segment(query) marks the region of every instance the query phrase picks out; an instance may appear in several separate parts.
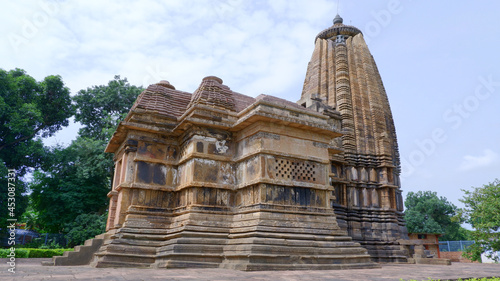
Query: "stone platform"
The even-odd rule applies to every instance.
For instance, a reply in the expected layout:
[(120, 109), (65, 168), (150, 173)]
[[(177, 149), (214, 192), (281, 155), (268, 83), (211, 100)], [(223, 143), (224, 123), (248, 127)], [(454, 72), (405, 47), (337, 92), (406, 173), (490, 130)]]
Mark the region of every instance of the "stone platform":
[(382, 264), (382, 268), (370, 269), (328, 270), (316, 271), (312, 270), (290, 271), (262, 271), (254, 272), (224, 269), (150, 269), (128, 268), (95, 268), (88, 266), (74, 266), (52, 267), (41, 266), (41, 261), (50, 261), (50, 259), (16, 259), (16, 273), (12, 274), (7, 271), (6, 259), (0, 259), (1, 268), (0, 275), (0, 280), (124, 280), (235, 280), (354, 280), (428, 280), (428, 277), (443, 280), (455, 280), (462, 278), (500, 276), (500, 264), (482, 264), (454, 263), (450, 266), (407, 264)]

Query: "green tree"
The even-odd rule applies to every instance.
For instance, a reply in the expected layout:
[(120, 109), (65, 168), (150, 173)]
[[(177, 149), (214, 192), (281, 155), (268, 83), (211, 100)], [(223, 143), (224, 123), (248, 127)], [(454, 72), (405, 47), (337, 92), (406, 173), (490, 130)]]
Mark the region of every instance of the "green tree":
[[(9, 171), (9, 168), (6, 167), (3, 161), (0, 161), (0, 183), (1, 187), (0, 202), (1, 209), (0, 210), (0, 228), (4, 228), (10, 223), (6, 220), (10, 218), (15, 219), (20, 219), (22, 214), (28, 205), (28, 198), (24, 194), (26, 191), (26, 183), (17, 175), (13, 177), (16, 181), (9, 181), (9, 174), (13, 170)], [(9, 197), (9, 192), (14, 189), (14, 197)], [(10, 199), (9, 198), (14, 198), (14, 200)], [(11, 184), (9, 187), (9, 183)]]
[(82, 214), (76, 217), (75, 220), (67, 225), (67, 229), (70, 229), (66, 237), (68, 238), (68, 246), (71, 247), (82, 244), (88, 239), (90, 239), (104, 232), (106, 227), (107, 213), (99, 215), (90, 213), (92, 214)]
[(38, 212), (34, 211), (32, 199), (29, 195), (28, 198), (30, 199), (27, 207), (23, 214), (22, 213), (21, 221), (26, 224), (25, 227), (28, 230), (37, 231), (35, 232), (40, 232), (41, 229), (38, 225)]
[(129, 84), (126, 78), (122, 79), (118, 75), (106, 85), (93, 86), (84, 90), (80, 90), (76, 96), (72, 99), (76, 102), (77, 111), (75, 115), (75, 120), (79, 122), (84, 126), (80, 131), (80, 136), (96, 139), (109, 140), (109, 139), (120, 121), (126, 116), (138, 95), (142, 92), (143, 88), (135, 86)]
[(458, 208), (444, 197), (438, 197), (436, 192), (426, 191), (418, 191), (417, 193), (409, 192), (405, 201), (405, 208), (406, 206), (405, 217), (408, 231), (412, 233), (442, 233), (440, 240), (445, 241), (449, 240), (451, 241), (462, 240), (466, 239), (466, 232), (460, 225), (460, 221), (455, 218)]
[(47, 152), (47, 156), (41, 170), (36, 171), (30, 187), (32, 191), (31, 197), (33, 202), (33, 208), (38, 212), (37, 223), (45, 232), (58, 233), (69, 231), (63, 228), (81, 214), (94, 213), (101, 214), (105, 212), (107, 204), (107, 196), (110, 179), (109, 167), (113, 165), (112, 160), (103, 153), (104, 141), (100, 140), (94, 140), (78, 137), (68, 148), (56, 147)]
[(38, 82), (23, 70), (17, 69), (6, 71), (0, 68), (0, 206), (6, 206), (0, 209), (0, 225), (6, 225), (9, 211), (6, 207), (8, 198), (7, 170), (12, 169), (16, 170), (15, 193), (15, 217), (19, 219), (27, 206), (26, 185), (22, 178), (30, 168), (38, 167), (42, 161), (42, 157), (44, 150), (41, 138), (52, 136), (57, 131), (68, 124), (68, 118), (74, 114), (74, 109), (71, 103), (69, 88), (65, 87), (60, 76), (47, 76), (43, 81)]
[(461, 211), (462, 218), (473, 226), (474, 230), (470, 235), (475, 242), (472, 246), (468, 247), (464, 253), (469, 259), (476, 260), (480, 260), (482, 252), (486, 254), (489, 258), (499, 261), (499, 257), (491, 254), (500, 251), (500, 180), (498, 179), (481, 187), (475, 187), (471, 190), (462, 190), (465, 194), (461, 201), (465, 206)]
[(68, 118), (74, 115), (74, 109), (71, 103), (70, 92), (63, 82), (60, 76), (48, 76), (42, 82), (38, 82), (23, 70), (17, 69), (6, 72), (0, 68), (0, 157), (7, 167), (18, 170), (19, 175), (24, 175), (27, 167), (36, 167), (40, 162), (40, 158), (43, 146), (41, 142), (41, 137), (49, 137), (63, 127), (68, 125)]
[(46, 160), (41, 169), (34, 174), (34, 180), (30, 187), (33, 191), (32, 196), (35, 210), (37, 214), (37, 224), (47, 232), (71, 232), (71, 224), (77, 217), (89, 214), (101, 215), (105, 212), (108, 203), (107, 194), (111, 185), (114, 164), (112, 160), (112, 155), (104, 152), (108, 141), (118, 124), (126, 115), (142, 90), (141, 87), (131, 86), (126, 80), (117, 76), (105, 86), (94, 86), (80, 91), (73, 98), (76, 108), (75, 120), (81, 123), (84, 127), (79, 131), (79, 135), (68, 148), (56, 147), (45, 152)]

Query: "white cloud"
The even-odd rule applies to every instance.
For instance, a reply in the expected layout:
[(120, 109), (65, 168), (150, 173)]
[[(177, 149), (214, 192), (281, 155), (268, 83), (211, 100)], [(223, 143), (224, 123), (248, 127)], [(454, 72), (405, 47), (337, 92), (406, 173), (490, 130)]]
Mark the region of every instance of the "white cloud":
[[(94, 85), (104, 84), (116, 75), (126, 76), (132, 84), (145, 86), (163, 79), (168, 80), (180, 90), (193, 92), (205, 76), (216, 75), (222, 78), (229, 87), (241, 93), (254, 96), (264, 92), (284, 97), (294, 101), (300, 97), (300, 87), (314, 44), (314, 38), (318, 32), (329, 25), (335, 8), (331, 1), (324, 0), (306, 1), (265, 1), (256, 3), (239, 0), (205, 1), (201, 0), (171, 1), (146, 0), (142, 1), (109, 1), (91, 0), (83, 1), (27, 0), (26, 5), (30, 9), (23, 9), (24, 5), (9, 2), (7, 9), (0, 11), (0, 16), (5, 18), (0, 29), (4, 34), (15, 33), (23, 37), (24, 19), (32, 21), (39, 14), (46, 15), (47, 23), (36, 25), (36, 32), (23, 39), (16, 51), (8, 41), (0, 45), (0, 58), (4, 69), (22, 68), (38, 80), (52, 74), (59, 74), (74, 93), (81, 89)], [(52, 3), (48, 12), (39, 3)]]
[(479, 156), (465, 155), (463, 158), (462, 162), (459, 167), (459, 171), (468, 171), (483, 167), (486, 167), (492, 164), (493, 164), (499, 160), (499, 155), (495, 152), (489, 149), (485, 149), (484, 151), (483, 149), (483, 154)]

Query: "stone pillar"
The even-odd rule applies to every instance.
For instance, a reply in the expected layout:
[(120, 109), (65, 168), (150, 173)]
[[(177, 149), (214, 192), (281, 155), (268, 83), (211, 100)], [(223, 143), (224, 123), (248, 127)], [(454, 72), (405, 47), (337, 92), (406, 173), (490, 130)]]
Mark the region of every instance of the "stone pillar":
[(117, 228), (121, 226), (125, 219), (125, 214), (122, 210), (128, 208), (129, 202), (128, 189), (121, 186), (129, 184), (133, 181), (135, 166), (134, 159), (137, 148), (137, 141), (129, 139), (123, 149), (123, 153), (118, 158), (115, 162), (115, 170), (112, 191), (107, 195), (110, 199), (109, 209), (106, 230)]

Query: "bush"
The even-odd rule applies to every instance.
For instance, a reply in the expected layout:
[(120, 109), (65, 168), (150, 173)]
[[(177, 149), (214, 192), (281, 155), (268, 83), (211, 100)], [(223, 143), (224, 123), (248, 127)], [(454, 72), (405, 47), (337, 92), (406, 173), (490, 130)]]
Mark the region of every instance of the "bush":
[[(18, 258), (27, 258), (29, 253), (30, 252), (26, 249), (17, 249), (16, 247), (15, 253), (15, 257)], [(11, 253), (10, 248), (6, 248), (8, 249), (0, 249), (0, 258), (7, 258), (7, 254), (8, 255)]]
[(71, 246), (81, 245), (88, 239), (94, 238), (95, 236), (105, 232), (106, 223), (107, 217), (107, 213), (102, 215), (92, 214), (82, 214), (76, 217), (75, 221), (67, 225), (67, 229), (70, 229), (66, 236), (68, 240), (68, 245)]
[[(65, 251), (73, 251), (73, 249), (42, 249), (20, 248), (16, 248), (15, 253), (15, 257), (18, 258), (50, 258), (54, 256), (62, 256)], [(10, 249), (0, 249), (0, 258), (7, 258), (7, 255), (10, 254)]]
[(70, 250), (74, 250), (72, 249), (30, 249), (29, 252), (29, 257), (32, 258), (50, 258), (54, 256), (62, 256), (64, 252)]
[(16, 252), (16, 257), (23, 258), (28, 258), (29, 256), (29, 250), (27, 249), (16, 249), (15, 252), (16, 250), (15, 254)]

